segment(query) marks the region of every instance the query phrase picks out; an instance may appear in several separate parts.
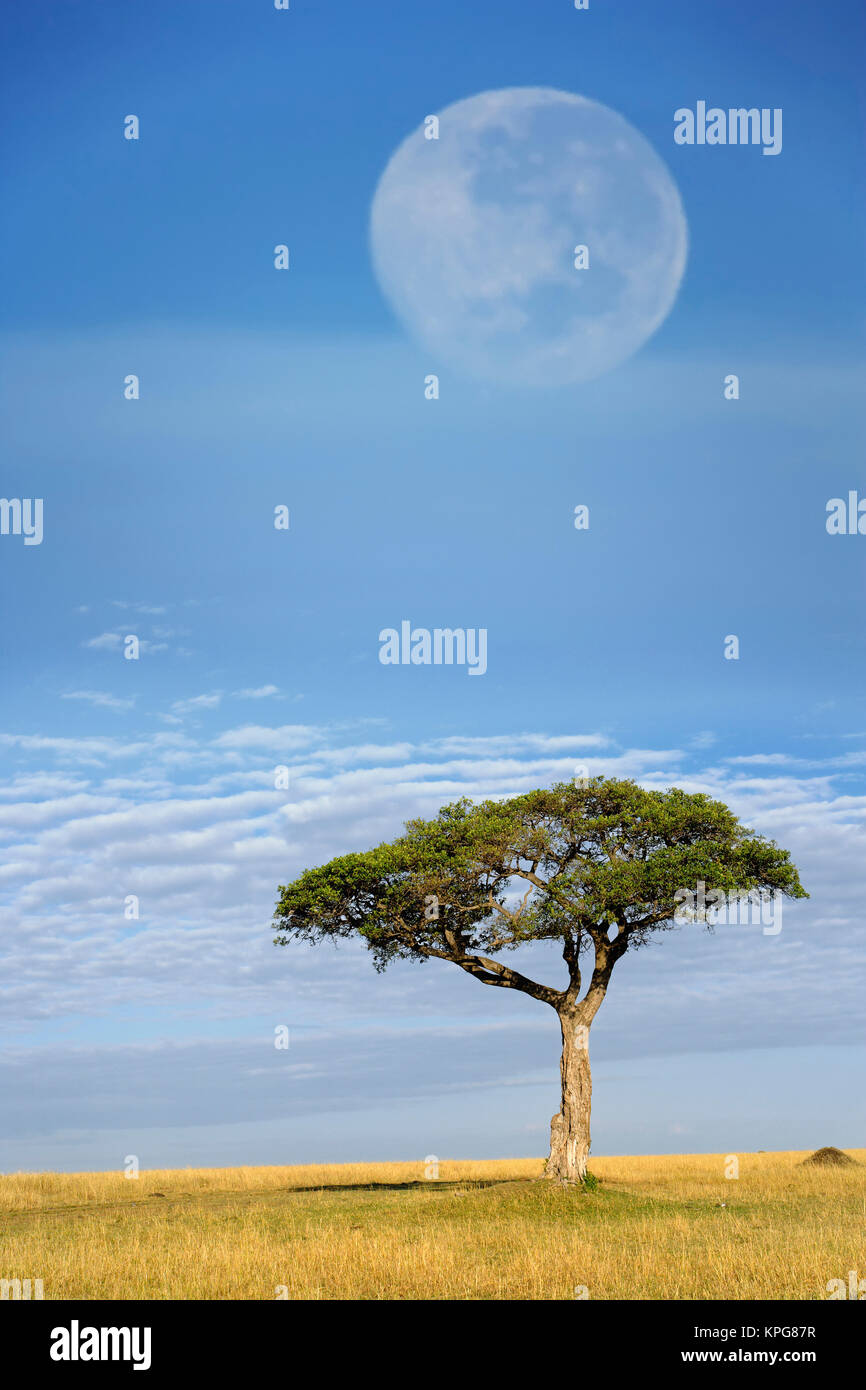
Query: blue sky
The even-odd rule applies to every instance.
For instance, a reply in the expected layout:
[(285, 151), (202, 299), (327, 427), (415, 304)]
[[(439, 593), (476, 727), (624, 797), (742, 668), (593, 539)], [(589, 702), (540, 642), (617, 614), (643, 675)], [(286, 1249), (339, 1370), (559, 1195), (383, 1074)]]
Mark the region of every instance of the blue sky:
[[(0, 1168), (112, 1168), (137, 1151), (144, 1165), (540, 1153), (556, 1098), (556, 1020), (532, 1001), (503, 999), (442, 964), (375, 975), (362, 952), (276, 952), (268, 928), (277, 883), (335, 853), (371, 844), (458, 795), (507, 794), (590, 770), (711, 791), (793, 851), (812, 899), (791, 908), (779, 938), (683, 930), (621, 966), (595, 1028), (595, 1147), (603, 1153), (866, 1144), (849, 1100), (864, 1060), (862, 882), (866, 747), (863, 536), (827, 536), (826, 501), (866, 487), (863, 442), (862, 16), (855, 5), (625, 4), (385, 4), (149, 3), (122, 11), (86, 0), (4, 12), (2, 496), (44, 498), (44, 543), (0, 536), (3, 635), (0, 907), (7, 922), (0, 1016), (9, 1049)], [(508, 86), (547, 86), (587, 96), (625, 115), (668, 164), (689, 224), (689, 264), (670, 317), (635, 356), (600, 379), (565, 388), (524, 390), (468, 379), (418, 345), (396, 320), (373, 275), (367, 234), (371, 199), (389, 156), (426, 115), (472, 94)], [(676, 147), (673, 111), (698, 102), (784, 109), (784, 149)], [(419, 626), (486, 627), (489, 670), (381, 666), (377, 633), (406, 617)], [(291, 245), (291, 271), (273, 270), (273, 246)], [(122, 659), (124, 634), (144, 640), (140, 661)], [(274, 764), (292, 768), (289, 792), (273, 791)], [(290, 1052), (273, 1051), (273, 1028), (291, 1026)], [(140, 895), (141, 921), (123, 921), (126, 894)], [(127, 113), (140, 115), (140, 141), (121, 138)], [(726, 373), (740, 375), (741, 399), (723, 400)], [(123, 400), (126, 374), (140, 375), (141, 400)], [(290, 531), (272, 529), (276, 504), (290, 506)], [(426, 373), (440, 374), (440, 400), (424, 400)], [(726, 634), (740, 636), (740, 661), (723, 660)], [(591, 506), (590, 530), (574, 531), (576, 504)]]

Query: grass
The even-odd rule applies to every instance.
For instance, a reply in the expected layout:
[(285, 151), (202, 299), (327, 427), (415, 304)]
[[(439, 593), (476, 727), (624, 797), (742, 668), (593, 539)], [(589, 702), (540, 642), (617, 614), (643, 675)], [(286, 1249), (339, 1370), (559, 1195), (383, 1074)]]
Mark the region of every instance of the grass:
[(291, 1299), (573, 1299), (581, 1285), (591, 1299), (826, 1299), (828, 1279), (866, 1276), (866, 1151), (850, 1151), (858, 1165), (827, 1169), (801, 1167), (805, 1153), (740, 1154), (738, 1179), (725, 1179), (725, 1155), (596, 1158), (590, 1166), (601, 1182), (594, 1192), (565, 1189), (540, 1181), (541, 1160), (440, 1161), (438, 1181), (425, 1181), (423, 1163), (148, 1171), (131, 1181), (119, 1173), (0, 1175), (0, 1278), (42, 1278), (45, 1299), (274, 1299), (282, 1286)]

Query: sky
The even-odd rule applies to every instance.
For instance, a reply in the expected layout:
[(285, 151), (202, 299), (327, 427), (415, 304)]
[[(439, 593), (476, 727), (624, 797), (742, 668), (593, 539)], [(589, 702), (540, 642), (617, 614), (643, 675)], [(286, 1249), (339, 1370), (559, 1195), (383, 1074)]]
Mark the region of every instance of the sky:
[[(70, 6), (5, 6), (2, 15), (2, 328), (0, 494), (44, 500), (42, 544), (0, 534), (0, 731), (1, 1171), (117, 1169), (134, 1153), (143, 1167), (542, 1155), (557, 1097), (557, 1019), (537, 1002), (489, 989), (440, 961), (376, 973), (361, 946), (275, 949), (270, 920), (279, 884), (339, 853), (367, 848), (458, 797), (508, 796), (587, 771), (710, 793), (791, 851), (811, 898), (785, 907), (783, 930), (685, 927), (621, 962), (593, 1029), (593, 1153), (640, 1153), (863, 1146), (866, 753), (864, 536), (827, 534), (827, 501), (866, 493), (863, 459), (863, 12), (855, 3), (600, 3), (365, 4), (203, 0), (118, 7), (85, 0)], [(624, 117), (666, 163), (689, 225), (687, 266), (669, 315), (633, 357), (594, 380), (547, 386), (473, 376), (431, 349), (395, 313), (375, 274), (368, 229), (374, 193), (390, 158), (426, 116), (479, 93), (513, 87), (547, 87), (598, 101)], [(676, 145), (674, 111), (697, 104), (783, 110), (783, 150)], [(488, 669), (381, 664), (378, 633), (405, 620), (422, 627), (485, 628)], [(537, 947), (522, 966), (555, 984), (561, 961)], [(276, 245), (290, 246), (290, 269), (274, 269)], [(127, 114), (139, 115), (140, 139), (123, 138)], [(575, 506), (590, 507), (590, 529), (575, 529)], [(739, 400), (724, 399), (727, 374), (739, 376)], [(139, 376), (140, 399), (124, 399), (127, 375)], [(140, 638), (139, 660), (123, 657), (128, 634)]]

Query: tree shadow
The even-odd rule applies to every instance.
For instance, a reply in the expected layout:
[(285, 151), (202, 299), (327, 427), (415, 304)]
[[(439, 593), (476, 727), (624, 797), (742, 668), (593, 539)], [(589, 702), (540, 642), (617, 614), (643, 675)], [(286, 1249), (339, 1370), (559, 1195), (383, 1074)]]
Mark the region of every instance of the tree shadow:
[(367, 1182), (336, 1184), (318, 1184), (300, 1187), (296, 1186), (273, 1189), (285, 1193), (337, 1192), (392, 1191), (425, 1189), (430, 1190), (456, 1190), (481, 1189), (504, 1185), (526, 1185), (537, 1180), (531, 1178), (493, 1178), (489, 1179), (459, 1179), (451, 1180), (427, 1179), (387, 1182)]

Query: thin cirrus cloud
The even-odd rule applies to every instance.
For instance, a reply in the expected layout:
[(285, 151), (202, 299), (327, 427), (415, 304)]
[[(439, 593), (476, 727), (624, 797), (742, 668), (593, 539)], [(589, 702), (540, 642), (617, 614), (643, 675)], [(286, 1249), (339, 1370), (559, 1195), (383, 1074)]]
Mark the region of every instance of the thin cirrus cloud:
[(275, 685), (271, 684), (267, 684), (260, 687), (254, 688), (247, 688), (232, 692), (236, 698), (259, 699), (274, 697), (280, 695), (279, 688)]
[(83, 701), (97, 708), (105, 708), (120, 711), (124, 711), (132, 709), (135, 703), (135, 697), (121, 698), (106, 692), (96, 691), (75, 691), (62, 694), (61, 699)]
[[(122, 610), (129, 611), (144, 615), (161, 615), (167, 612), (167, 605), (155, 605), (143, 602), (131, 602), (111, 600), (111, 605)], [(86, 608), (82, 608), (77, 611), (85, 612), (89, 610)]]
[[(106, 631), (82, 642), (82, 647), (93, 650), (104, 651), (118, 651), (125, 640), (126, 634), (116, 631)], [(139, 648), (141, 652), (154, 653), (168, 650), (168, 644), (163, 641), (152, 641), (146, 638), (139, 638)]]
[(180, 715), (198, 712), (205, 710), (218, 708), (222, 700), (222, 692), (212, 692), (173, 702), (171, 708), (174, 713)]

